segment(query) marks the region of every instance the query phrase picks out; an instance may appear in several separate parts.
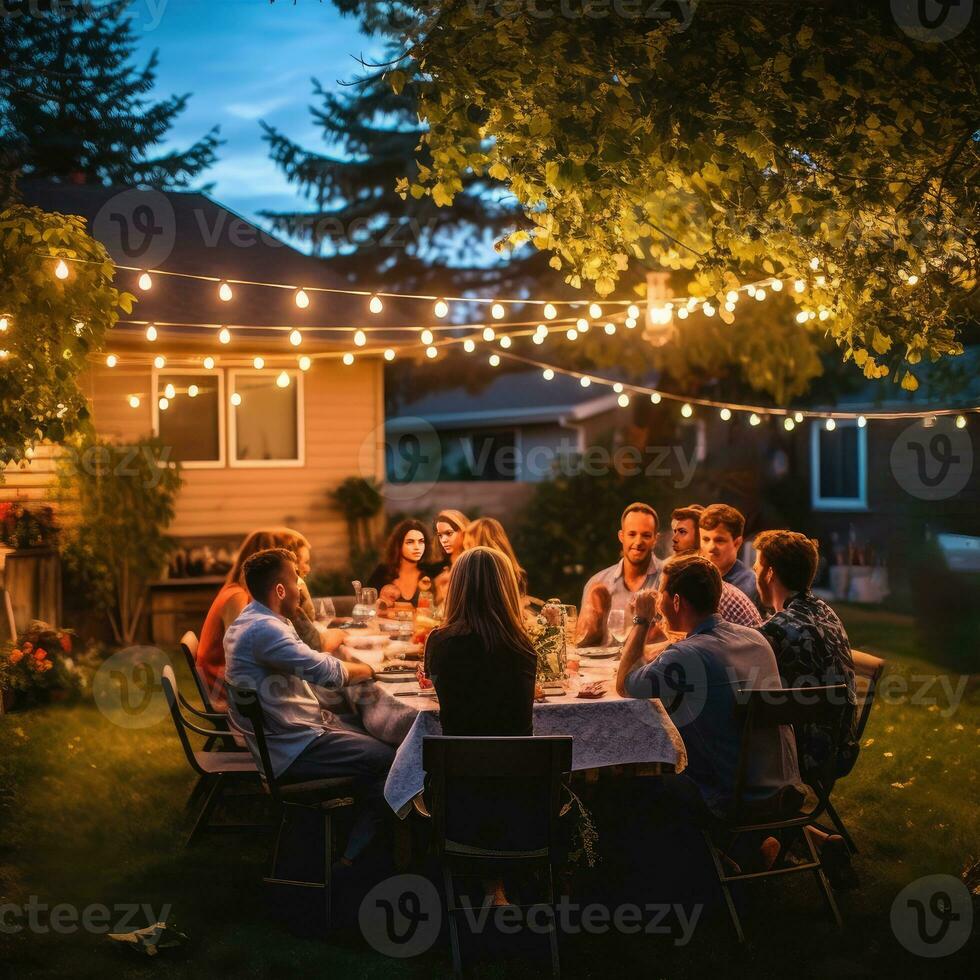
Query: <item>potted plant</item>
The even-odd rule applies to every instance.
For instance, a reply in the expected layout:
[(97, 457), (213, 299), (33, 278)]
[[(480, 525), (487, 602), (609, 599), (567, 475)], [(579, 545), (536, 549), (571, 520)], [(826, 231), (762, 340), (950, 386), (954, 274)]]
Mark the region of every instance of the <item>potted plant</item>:
[(13, 643), (0, 650), (0, 692), (4, 709), (28, 707), (36, 704), (67, 699), (79, 693), (83, 685), (83, 678), (72, 657), (72, 638), (69, 631), (58, 629), (39, 621), (32, 621)]

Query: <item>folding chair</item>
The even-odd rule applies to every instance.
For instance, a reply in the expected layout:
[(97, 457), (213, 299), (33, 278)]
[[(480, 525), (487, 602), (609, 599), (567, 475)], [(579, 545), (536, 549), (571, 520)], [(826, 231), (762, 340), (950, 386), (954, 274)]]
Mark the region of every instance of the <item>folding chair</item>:
[[(192, 631), (186, 631), (178, 643), (185, 657), (191, 677), (194, 681), (204, 711), (193, 706), (180, 694), (181, 705), (196, 716), (206, 719), (220, 732), (231, 732), (226, 712), (220, 711), (213, 706), (207, 684), (197, 666), (196, 659), (199, 641), (197, 635)], [(232, 737), (225, 740), (225, 748), (230, 751), (245, 751), (245, 746), (237, 744)], [(214, 743), (218, 740), (218, 736), (212, 736), (205, 744), (205, 750), (212, 748)]]
[(161, 681), (178, 736), (188, 762), (201, 778), (188, 803), (189, 806), (202, 789), (206, 789), (207, 795), (184, 845), (189, 847), (204, 831), (225, 831), (255, 829), (266, 825), (248, 824), (211, 824), (211, 817), (216, 806), (224, 797), (228, 782), (249, 779), (258, 776), (257, 766), (249, 754), (241, 751), (215, 751), (208, 748), (196, 751), (191, 744), (188, 731), (205, 737), (207, 746), (213, 738), (229, 738), (227, 734), (203, 728), (185, 718), (181, 710), (183, 699), (178, 690), (173, 668), (168, 665), (163, 668)]
[(454, 973), (458, 978), (462, 972), (457, 916), (469, 907), (458, 904), (455, 877), (500, 877), (522, 871), (543, 873), (546, 884), (546, 904), (551, 913), (549, 940), (553, 976), (560, 976), (553, 867), (559, 856), (558, 817), (562, 802), (562, 788), (572, 765), (572, 737), (563, 736), (519, 737), (502, 738), (429, 736), (423, 740), (423, 764), (428, 775), (427, 812), (433, 819), (434, 842), (443, 872)]
[[(273, 849), (270, 874), (263, 877), (264, 884), (323, 889), (325, 922), (328, 929), (331, 922), (331, 875), (333, 859), (333, 811), (354, 805), (354, 777), (342, 777), (283, 784), (274, 774), (268, 749), (264, 714), (257, 691), (253, 688), (234, 685), (224, 681), (231, 702), (244, 719), (250, 723), (259, 752), (263, 788), (281, 809), (281, 817)], [(295, 880), (278, 877), (279, 855), (283, 832), (291, 809), (304, 809), (322, 814), (324, 833), (324, 872), (322, 881)]]
[[(852, 655), (857, 680), (865, 682), (866, 685), (856, 726), (856, 739), (860, 744), (873, 706), (877, 686), (886, 666), (886, 660), (861, 651), (853, 650)], [(851, 853), (857, 853), (858, 849), (851, 836), (829, 798), (827, 804), (827, 815), (842, 838)]]
[[(797, 808), (793, 814), (780, 818), (752, 817), (765, 810), (758, 803), (746, 801), (748, 765), (754, 734), (784, 725), (793, 726), (814, 723), (842, 725), (846, 699), (846, 685), (782, 689), (745, 689), (736, 694), (735, 713), (742, 723), (742, 728), (733, 804), (730, 817), (711, 829), (702, 829), (739, 942), (744, 943), (745, 937), (729, 886), (733, 882), (747, 881), (787, 874), (812, 871), (838, 926), (842, 926), (842, 919), (830, 885), (812, 840), (805, 828), (816, 821), (827, 809), (829, 792), (822, 787), (831, 786), (836, 757), (829, 757), (811, 789), (816, 798), (815, 806), (805, 812)], [(727, 873), (723, 863), (723, 853), (716, 842), (715, 837), (727, 838), (727, 851), (741, 834), (763, 832), (769, 835), (800, 833), (807, 846), (811, 859), (799, 864), (772, 868), (768, 871)]]

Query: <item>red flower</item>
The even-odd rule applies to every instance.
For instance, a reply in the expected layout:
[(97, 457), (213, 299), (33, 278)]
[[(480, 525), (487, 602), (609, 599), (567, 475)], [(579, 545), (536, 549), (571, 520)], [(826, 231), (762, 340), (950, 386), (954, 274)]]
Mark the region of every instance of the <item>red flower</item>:
[(32, 643), (28, 641), (25, 641), (21, 648), (24, 654), (29, 654), (35, 649)]
[(14, 664), (19, 662), (24, 656), (23, 651), (14, 649), (9, 656), (9, 661)]
[(34, 654), (35, 660), (40, 661), (44, 660), (47, 656), (47, 652), (42, 649), (38, 649)]

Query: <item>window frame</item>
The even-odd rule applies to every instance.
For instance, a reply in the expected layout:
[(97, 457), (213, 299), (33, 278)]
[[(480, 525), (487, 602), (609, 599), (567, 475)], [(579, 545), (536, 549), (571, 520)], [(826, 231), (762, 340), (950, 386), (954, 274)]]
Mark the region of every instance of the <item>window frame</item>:
[(820, 491), (821, 462), (820, 443), (821, 434), (824, 430), (824, 425), (815, 421), (810, 428), (811, 484), (811, 505), (814, 510), (829, 511), (868, 511), (868, 471), (867, 426), (860, 426), (853, 420), (835, 420), (837, 429), (849, 427), (857, 429), (857, 451), (858, 493), (856, 497), (822, 497)]
[(161, 395), (159, 384), (160, 376), (200, 376), (216, 378), (218, 383), (217, 403), (218, 407), (218, 442), (219, 456), (217, 460), (177, 460), (182, 469), (221, 469), (227, 466), (225, 392), (225, 372), (219, 368), (209, 370), (205, 368), (168, 368), (166, 366), (162, 369), (152, 368), (151, 372), (152, 402), (152, 430), (155, 437), (160, 438), (159, 422), (160, 418), (159, 399)]
[(236, 407), (229, 404), (227, 415), (227, 465), (231, 468), (300, 468), (305, 466), (305, 405), (304, 372), (298, 368), (264, 368), (260, 370), (243, 368), (227, 368), (229, 400), (231, 393), (237, 390), (237, 376), (271, 375), (274, 379), (285, 369), (296, 391), (297, 458), (288, 460), (283, 459), (271, 460), (241, 460), (237, 458), (237, 428)]

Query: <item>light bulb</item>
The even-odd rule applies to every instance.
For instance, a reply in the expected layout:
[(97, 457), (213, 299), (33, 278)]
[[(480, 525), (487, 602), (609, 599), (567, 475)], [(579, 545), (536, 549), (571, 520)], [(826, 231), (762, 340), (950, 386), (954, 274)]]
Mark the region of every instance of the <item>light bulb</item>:
[(344, 365), (349, 366), (353, 364), (355, 360), (354, 354), (350, 352), (345, 352), (342, 359)]
[(686, 306), (682, 306), (677, 312), (678, 318), (681, 319), (685, 319), (689, 316), (689, 311)]
[(157, 328), (152, 324), (148, 324), (145, 334), (147, 341), (154, 342), (157, 340), (158, 334)]
[(577, 339), (578, 335), (578, 331), (574, 328), (569, 328), (566, 332), (566, 336), (568, 340), (573, 341)]
[(396, 356), (395, 349), (389, 348), (384, 351), (384, 359), (389, 362), (394, 360)]
[(805, 283), (802, 279), (797, 279), (794, 284), (794, 288), (797, 293), (802, 293), (805, 288)]
[(732, 313), (736, 310), (736, 304), (728, 300), (725, 304), (725, 308), (727, 312)]
[(791, 431), (795, 428), (795, 424), (796, 424), (792, 418), (784, 418), (784, 427), (787, 431)]
[(613, 391), (617, 393), (623, 392), (624, 388), (623, 383), (616, 382), (613, 386)]
[(551, 380), (556, 376), (553, 370), (547, 367), (542, 373), (544, 380), (549, 381)]
[(809, 265), (811, 269), (815, 270), (819, 267), (820, 263), (818, 257), (814, 257), (810, 259)]
[(615, 324), (611, 322), (607, 322), (604, 326), (604, 330), (607, 335), (611, 335), (615, 334), (616, 330)]
[(627, 317), (624, 321), (625, 326), (629, 329), (633, 329), (637, 326), (637, 322), (636, 318), (631, 317)]
[(230, 285), (226, 282), (222, 282), (219, 286), (218, 295), (220, 300), (224, 302), (229, 302), (233, 297), (233, 293)]
[(214, 369), (215, 363), (214, 358), (210, 356), (206, 356), (203, 361), (203, 367), (209, 371)]
[(761, 423), (761, 419), (758, 414), (752, 413), (749, 419), (749, 423), (753, 426), (757, 426)]
[(199, 387), (195, 384), (189, 385), (187, 393), (189, 398), (195, 398), (199, 393)]
[(544, 338), (548, 337), (549, 332), (549, 328), (545, 325), (543, 323), (539, 323), (536, 328), (535, 332), (539, 334)]
[(624, 408), (628, 407), (630, 403), (630, 397), (624, 393), (619, 395), (618, 399), (618, 403), (620, 407)]
[(236, 391), (231, 393), (230, 397), (230, 401), (233, 406), (237, 407), (242, 404), (242, 395)]
[(770, 283), (770, 287), (773, 292), (781, 292), (783, 288), (783, 284), (781, 280), (775, 279)]
[(161, 355), (155, 357), (153, 364), (157, 370), (161, 370), (165, 367), (166, 361), (165, 357)]
[(369, 304), (369, 309), (372, 314), (378, 314), (382, 312), (383, 308), (383, 303), (380, 297), (374, 294), (370, 299)]
[(963, 415), (958, 415), (955, 420), (955, 424), (957, 428), (962, 429), (967, 426), (967, 418)]
[(709, 303), (705, 303), (702, 308), (704, 314), (709, 317), (714, 316), (716, 309)]
[(464, 340), (463, 346), (465, 353), (471, 353), (475, 350), (476, 344), (470, 337)]
[(500, 362), (500, 358), (498, 354), (495, 353), (490, 355), (488, 359), (490, 366), (495, 367), (499, 366)]
[(796, 321), (801, 324), (806, 322), (809, 319), (807, 311), (801, 311), (796, 314)]
[(9, 321), (8, 317), (4, 316), (0, 318), (0, 332), (7, 332), (9, 325)]
[(301, 371), (305, 372), (309, 371), (312, 365), (311, 357), (303, 355), (298, 358), (298, 365)]
[(443, 299), (439, 299), (434, 303), (433, 312), (437, 318), (442, 318), (446, 317), (449, 311), (449, 304)]
[(681, 407), (681, 413), (684, 418), (690, 418), (693, 414), (693, 408), (690, 404), (686, 403)]
[(823, 275), (818, 275), (815, 280), (817, 286), (821, 287), (825, 286), (826, 282), (826, 277)]
[(302, 342), (303, 338), (302, 333), (297, 329), (293, 329), (289, 335), (289, 341), (292, 346), (299, 346)]
[(627, 309), (627, 315), (634, 319), (638, 319), (640, 315), (640, 311), (639, 307), (635, 304), (630, 304)]
[(494, 303), (491, 307), (491, 314), (494, 319), (502, 319), (505, 315), (506, 311), (503, 305), (499, 303)]
[(294, 301), (297, 307), (301, 309), (305, 309), (309, 307), (310, 303), (310, 298), (303, 288), (299, 288), (294, 295)]
[(729, 421), (732, 416), (731, 410), (726, 407), (721, 409), (719, 414), (721, 419), (724, 421)]
[(105, 362), (107, 367), (113, 368), (117, 365), (118, 361), (117, 356), (113, 354), (109, 354), (106, 358)]
[(139, 275), (137, 283), (139, 289), (146, 291), (152, 289), (152, 278), (148, 272), (144, 271)]
[(535, 333), (532, 337), (532, 342), (538, 345), (543, 344), (546, 336), (539, 333)]
[(426, 356), (430, 359), (434, 359), (438, 354), (437, 348), (433, 346), (429, 346), (426, 350)]
[(500, 346), (505, 349), (510, 348), (512, 344), (511, 336), (506, 335), (500, 338)]
[(657, 392), (653, 392), (650, 396), (650, 400), (652, 404), (656, 405), (660, 403), (662, 399), (661, 395)]
[(548, 302), (543, 309), (543, 314), (546, 319), (554, 319), (557, 315), (557, 310), (553, 303)]
[(746, 287), (746, 291), (750, 298), (756, 296), (756, 286), (753, 284), (751, 284)]
[(575, 325), (576, 329), (580, 332), (587, 332), (589, 328), (589, 322), (584, 318), (577, 318)]
[(63, 259), (59, 259), (54, 270), (56, 278), (63, 280), (67, 278), (69, 274), (69, 267)]
[(836, 428), (836, 421), (832, 418), (828, 418), (825, 423), (825, 427), (827, 431), (834, 431)]
[(580, 379), (580, 385), (584, 388), (588, 388), (591, 384), (591, 378), (585, 376)]
[(140, 407), (141, 401), (139, 397), (135, 395), (130, 395), (128, 399), (128, 403), (131, 408), (135, 409)]
[(919, 281), (919, 277), (914, 274), (908, 276), (907, 283), (910, 286), (914, 286)]
[(754, 295), (756, 300), (762, 302), (766, 297), (766, 291), (760, 288), (756, 290)]
[(589, 315), (593, 320), (598, 319), (602, 316), (602, 307), (598, 303), (592, 302), (588, 309)]
[(495, 337), (495, 332), (493, 328), (488, 326), (483, 329), (482, 334), (483, 340), (487, 342), (492, 342)]
[(169, 400), (165, 397), (161, 397), (158, 401), (158, 406), (161, 411), (167, 410), (169, 406)]
[(264, 358), (261, 356), (256, 356), (253, 360), (253, 365), (254, 369), (258, 370), (262, 370), (264, 368), (265, 364)]
[(231, 339), (231, 331), (226, 327), (222, 327), (218, 334), (218, 339), (220, 343), (226, 345), (230, 343)]
[(423, 345), (429, 345), (433, 343), (434, 336), (431, 330), (426, 329), (421, 332), (420, 336), (420, 340)]
[(357, 330), (354, 335), (353, 341), (355, 346), (362, 347), (366, 345), (367, 341), (367, 334), (362, 330)]
[(811, 320), (816, 319), (817, 315), (816, 311), (810, 311), (809, 310), (807, 315), (809, 320)]
[(164, 392), (165, 397), (169, 400), (176, 398), (176, 391), (175, 387), (172, 383), (168, 383), (165, 387)]
[(733, 304), (737, 302), (739, 294), (736, 290), (729, 290), (726, 295), (727, 302)]
[(830, 317), (830, 311), (825, 308), (820, 310), (819, 315), (819, 320), (824, 321)]
[(289, 387), (291, 380), (287, 371), (283, 370), (277, 377), (276, 382), (277, 386), (282, 389)]
[(867, 424), (867, 419), (863, 415), (858, 417), (857, 424), (859, 428), (864, 428)]

